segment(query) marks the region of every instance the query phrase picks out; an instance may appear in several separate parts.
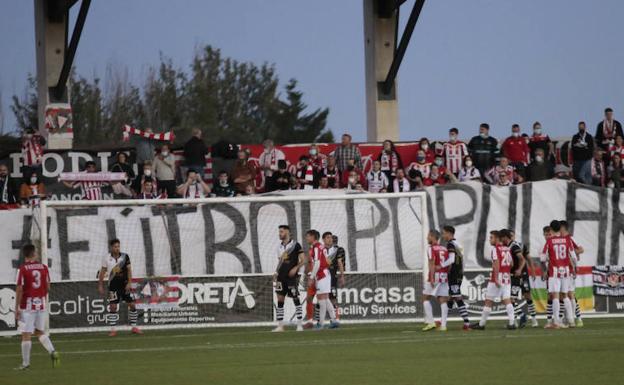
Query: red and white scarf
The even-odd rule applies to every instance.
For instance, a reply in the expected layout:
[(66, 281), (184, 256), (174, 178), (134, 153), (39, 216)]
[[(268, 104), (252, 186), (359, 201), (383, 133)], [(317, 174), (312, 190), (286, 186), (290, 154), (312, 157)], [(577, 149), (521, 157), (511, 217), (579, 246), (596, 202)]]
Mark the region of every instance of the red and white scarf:
[(615, 127), (614, 120), (611, 120), (610, 123), (607, 119), (603, 119), (603, 133), (604, 137), (608, 139), (612, 139), (614, 136), (614, 129)]
[(41, 145), (41, 135), (33, 135), (30, 139), (23, 141), (22, 146), (22, 154), (23, 162), (24, 166), (32, 166), (41, 164), (42, 159), (43, 155), (43, 148)]
[(598, 161), (592, 158), (591, 163), (591, 174), (593, 178), (599, 178), (600, 180), (601, 186), (605, 186), (605, 177), (606, 179), (605, 171), (605, 167), (603, 162), (602, 161)]
[(137, 129), (128, 125), (124, 125), (122, 129), (123, 133), (123, 141), (127, 141), (130, 139), (130, 135), (134, 135), (149, 139), (152, 139), (160, 141), (166, 141), (173, 142), (175, 138), (174, 132), (170, 131), (163, 133), (149, 133), (145, 131)]
[(384, 150), (381, 156), (381, 170), (384, 171), (392, 171), (393, 176), (398, 167), (398, 158), (397, 154), (394, 152), (390, 153), (392, 154), (387, 154)]

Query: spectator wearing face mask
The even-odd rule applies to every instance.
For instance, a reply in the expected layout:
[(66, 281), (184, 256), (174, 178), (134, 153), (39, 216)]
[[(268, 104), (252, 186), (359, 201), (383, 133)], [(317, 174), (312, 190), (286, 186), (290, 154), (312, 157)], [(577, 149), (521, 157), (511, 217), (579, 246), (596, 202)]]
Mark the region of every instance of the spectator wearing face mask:
[(128, 158), (126, 153), (122, 151), (118, 152), (116, 157), (116, 161), (111, 168), (111, 172), (122, 172), (126, 174), (126, 178), (124, 181), (113, 183), (112, 186), (113, 192), (124, 197), (132, 197), (133, 193), (129, 185), (134, 182), (135, 176), (134, 172), (131, 166), (127, 163)]
[(396, 175), (396, 171), (403, 168), (403, 163), (401, 158), (399, 154), (396, 150), (394, 143), (390, 140), (385, 140), (383, 143), (383, 148), (377, 159), (380, 163), (381, 171), (385, 174), (389, 182), (391, 185), (393, 180)]
[(283, 152), (275, 147), (273, 141), (268, 139), (263, 142), (264, 151), (259, 158), (259, 166), (262, 171), (264, 175), (265, 185), (265, 191), (269, 192), (275, 190), (276, 188), (273, 184), (272, 174), (278, 170), (278, 162), (281, 160), (285, 160), (285, 156)]
[(536, 155), (536, 149), (543, 149), (544, 159), (554, 162), (554, 146), (549, 136), (544, 133), (540, 122), (535, 122), (533, 125), (533, 134), (529, 138), (529, 147), (531, 152), (531, 156), (533, 159)]
[(595, 137), (595, 141), (598, 146), (607, 152), (609, 145), (614, 143), (615, 139), (618, 135), (624, 137), (624, 133), (622, 129), (622, 126), (619, 121), (615, 120), (613, 110), (612, 108), (606, 108), (604, 112), (604, 119), (598, 124)]
[(11, 208), (11, 206), (18, 205), (18, 199), (19, 193), (17, 185), (15, 181), (10, 177), (9, 172), (8, 166), (5, 164), (0, 164), (0, 210), (2, 209)]
[(447, 180), (444, 174), (440, 172), (440, 170), (438, 166), (434, 164), (431, 167), (430, 173), (429, 177), (424, 179), (423, 182), (424, 185), (427, 186), (443, 185), (447, 183)]
[(235, 190), (229, 182), (229, 177), (226, 171), (223, 170), (218, 173), (218, 179), (212, 190), (212, 196), (219, 197), (235, 197)]
[(327, 157), (327, 165), (321, 173), (328, 178), (328, 182), (329, 188), (340, 188), (342, 180), (340, 171), (337, 166), (335, 157), (331, 155)]
[(527, 174), (528, 180), (533, 182), (545, 180), (553, 178), (553, 166), (550, 160), (546, 159), (544, 155), (544, 150), (541, 148), (537, 148), (535, 152), (535, 157), (531, 162), (528, 167)]
[(521, 183), (521, 177), (517, 177), (515, 171), (514, 167), (509, 163), (509, 159), (504, 156), (499, 159), (499, 164), (495, 166), (488, 171), (485, 176), (486, 181), (492, 184), (499, 185), (498, 181), (500, 174), (504, 173), (507, 174), (506, 180), (517, 183)]
[(575, 180), (581, 183), (587, 184), (591, 184), (591, 160), (595, 147), (594, 139), (586, 130), (585, 122), (578, 122), (578, 133), (572, 137), (571, 145), (571, 149), (573, 164), (573, 175)]
[(135, 193), (134, 195), (137, 195), (141, 193), (143, 188), (143, 183), (147, 177), (152, 181), (153, 194), (158, 194), (158, 186), (159, 182), (155, 176), (153, 171), (152, 162), (147, 160), (143, 165), (142, 172), (136, 177), (132, 187)]
[(278, 161), (278, 167), (277, 171), (273, 172), (271, 185), (277, 190), (288, 190), (290, 187), (290, 179), (292, 175), (287, 169), (287, 164), (286, 160), (282, 160)]
[(603, 158), (603, 150), (599, 148), (594, 151), (594, 155), (591, 161), (591, 167), (592, 185), (602, 187), (606, 187), (607, 177), (607, 172)]
[(479, 135), (472, 138), (468, 145), (468, 150), (476, 168), (479, 170), (480, 174), (484, 174), (488, 170), (494, 165), (497, 152), (498, 141), (489, 135), (490, 126), (486, 123), (482, 123), (479, 128)]
[(153, 165), (153, 169), (154, 175), (158, 181), (158, 195), (165, 196), (171, 198), (175, 198), (176, 186), (175, 180), (176, 178), (176, 168), (174, 156), (171, 154), (169, 146), (165, 144), (161, 148), (159, 154), (154, 158)]
[(187, 172), (187, 177), (186, 181), (177, 188), (177, 193), (180, 197), (190, 199), (206, 198), (210, 194), (210, 190), (209, 186), (205, 183), (200, 174), (196, 172), (192, 167)]
[[(366, 177), (361, 169), (355, 166), (353, 161), (349, 161), (347, 165), (346, 171), (341, 173), (342, 180), (341, 181), (340, 185), (346, 187), (349, 183), (349, 178), (352, 170), (354, 172), (358, 175), (358, 181), (365, 183), (366, 181)], [(366, 190), (366, 186), (364, 186), (365, 191)]]
[(386, 175), (381, 169), (381, 163), (378, 159), (373, 162), (373, 167), (371, 171), (367, 174), (366, 178), (368, 186), (368, 191), (372, 193), (387, 192), (389, 184), (389, 181)]
[[(406, 177), (404, 169), (398, 169), (395, 180), (393, 182), (393, 192), (409, 192), (411, 189), (411, 185), (410, 181)], [(414, 182), (418, 187), (422, 187), (422, 179), (420, 175), (414, 175)], [(418, 172), (415, 169), (414, 172)]]
[(460, 171), (459, 176), (459, 182), (474, 181), (481, 181), (481, 175), (478, 169), (474, 166), (472, 158), (469, 156), (464, 157), (464, 165)]
[(415, 170), (420, 173), (422, 178), (428, 178), (430, 171), (431, 167), (431, 163), (426, 161), (426, 154), (421, 148), (417, 153), (416, 162), (411, 163), (408, 168), (408, 175), (411, 170)]
[(310, 162), (309, 156), (304, 155), (300, 157), (299, 163), (299, 167), (297, 169), (296, 174), (299, 184), (303, 190), (311, 190), (318, 186), (318, 176), (314, 168)]
[(28, 179), (28, 181), (24, 181), (20, 187), (20, 200), (23, 205), (28, 205), (31, 207), (35, 207), (39, 205), (40, 201), (46, 197), (46, 192), (45, 187), (43, 183), (36, 172), (33, 172)]
[(429, 141), (428, 138), (422, 137), (419, 142), (419, 148), (418, 146), (419, 152), (423, 151), (425, 155), (425, 162), (430, 163), (428, 164), (433, 164), (435, 156), (435, 153), (433, 149), (432, 149)]
[(327, 156), (321, 153), (320, 152), (318, 147), (316, 144), (312, 144), (308, 151), (309, 162), (312, 166), (316, 174), (321, 174), (323, 169), (327, 166)]
[(459, 132), (457, 128), (451, 128), (449, 131), (449, 141), (443, 144), (443, 151), (446, 169), (447, 169), (456, 176), (458, 175), (463, 166), (463, 158), (468, 155), (468, 149), (465, 143), (457, 139)]
[(519, 124), (513, 124), (511, 136), (505, 139), (501, 147), (502, 154), (509, 159), (510, 164), (517, 170), (520, 175), (524, 176), (524, 170), (530, 159), (530, 149), (525, 139), (521, 135), (521, 130)]

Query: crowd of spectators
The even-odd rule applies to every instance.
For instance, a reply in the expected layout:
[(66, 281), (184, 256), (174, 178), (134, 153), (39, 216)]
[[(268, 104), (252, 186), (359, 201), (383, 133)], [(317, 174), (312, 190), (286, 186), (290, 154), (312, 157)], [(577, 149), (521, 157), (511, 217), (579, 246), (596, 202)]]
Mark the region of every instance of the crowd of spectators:
[[(378, 155), (373, 157), (371, 170), (364, 173), (362, 153), (349, 134), (342, 135), (341, 142), (332, 153), (323, 154), (318, 146), (311, 145), (306, 154), (301, 156), (295, 167), (289, 167), (284, 153), (270, 140), (263, 141), (264, 149), (257, 162), (249, 162), (249, 151), (240, 149), (230, 170), (215, 170), (212, 187), (205, 182), (206, 157), (208, 150), (199, 129), (194, 130), (191, 139), (183, 146), (184, 166), (179, 168), (169, 146), (146, 138), (139, 138), (136, 147), (137, 176), (125, 152), (119, 152), (110, 171), (125, 173), (127, 179), (110, 183), (115, 197), (136, 199), (226, 197), (256, 194), (258, 175), (263, 174), (262, 192), (286, 190), (339, 189), (375, 192), (408, 192), (430, 186), (469, 181), (480, 181), (491, 185), (504, 186), (556, 178), (602, 187), (609, 186), (620, 188), (624, 179), (622, 160), (624, 153), (624, 135), (621, 124), (614, 118), (612, 108), (607, 108), (594, 136), (587, 132), (585, 122), (578, 122), (578, 132), (571, 137), (570, 146), (571, 168), (556, 162), (557, 155), (554, 144), (539, 122), (534, 122), (531, 133), (523, 133), (520, 125), (512, 124), (510, 135), (501, 142), (490, 135), (490, 127), (486, 122), (480, 125), (478, 134), (466, 142), (460, 140), (458, 128), (450, 128), (447, 142), (433, 144), (426, 138), (421, 138), (415, 159), (402, 159), (393, 142), (387, 139)], [(23, 138), (24, 178), (19, 187), (11, 179), (6, 165), (0, 165), (0, 204), (14, 203), (35, 204), (47, 193), (41, 178), (41, 160), (43, 139), (30, 132)], [(66, 183), (69, 188), (81, 188), (83, 199), (96, 199), (102, 196), (100, 189), (107, 183), (75, 183)], [(96, 172), (95, 163), (87, 162), (86, 172)]]

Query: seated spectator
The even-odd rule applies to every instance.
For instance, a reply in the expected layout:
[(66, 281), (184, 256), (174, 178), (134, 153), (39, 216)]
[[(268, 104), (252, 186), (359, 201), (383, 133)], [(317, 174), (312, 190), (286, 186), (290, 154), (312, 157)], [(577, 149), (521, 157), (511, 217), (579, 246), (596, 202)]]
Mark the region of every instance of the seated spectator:
[(471, 156), (466, 156), (463, 161), (464, 165), (460, 171), (459, 176), (459, 182), (474, 181), (481, 181), (481, 175), (478, 169), (474, 166), (473, 161)]
[(543, 133), (541, 123), (536, 121), (533, 125), (533, 135), (529, 139), (529, 145), (531, 156), (531, 160), (535, 158), (537, 149), (543, 149), (543, 156), (545, 160), (550, 162), (554, 162), (554, 146), (549, 136)]
[(131, 189), (131, 185), (134, 181), (135, 177), (134, 171), (127, 161), (127, 154), (122, 151), (118, 152), (116, 157), (116, 161), (111, 168), (111, 172), (122, 172), (126, 174), (126, 179), (121, 182), (117, 182), (112, 184), (113, 193), (127, 197), (131, 197), (134, 195)]
[[(356, 172), (358, 176), (358, 180), (362, 182), (362, 183), (366, 183), (366, 178), (362, 170), (355, 166), (355, 164), (353, 160), (351, 160), (347, 162), (347, 166), (346, 171), (341, 174), (342, 178), (340, 185), (342, 186), (346, 186), (348, 185), (348, 181), (351, 171), (352, 171)], [(366, 186), (364, 186), (365, 191), (366, 190)]]
[(217, 183), (213, 187), (212, 196), (221, 197), (235, 197), (235, 192), (234, 188), (230, 185), (228, 176), (227, 172), (223, 170), (219, 172), (218, 177)]
[(522, 179), (519, 175), (517, 177), (513, 166), (509, 164), (509, 159), (504, 156), (499, 159), (499, 165), (493, 167), (486, 173), (485, 178), (489, 184), (499, 184), (498, 181), (499, 175), (502, 173), (507, 173), (507, 180), (513, 183), (521, 183)]
[(582, 121), (578, 123), (578, 133), (572, 137), (571, 146), (571, 151), (573, 163), (573, 171), (574, 179), (580, 183), (591, 184), (591, 169), (590, 167), (594, 149), (595, 146), (593, 137), (586, 131), (586, 123)]
[(378, 159), (373, 162), (373, 168), (366, 176), (368, 187), (368, 191), (372, 193), (387, 192), (388, 188), (389, 182), (388, 178), (385, 173), (381, 171), (381, 163)]
[[(74, 189), (81, 188), (81, 200), (101, 200), (105, 199), (105, 198), (102, 192), (102, 187), (109, 184), (106, 182), (98, 181), (92, 180), (94, 181), (87, 181), (71, 182), (63, 181), (64, 185), (69, 188)], [(85, 164), (85, 173), (97, 173), (97, 167), (95, 161), (87, 161)]]
[(152, 182), (153, 193), (158, 195), (158, 185), (159, 181), (154, 175), (153, 169), (151, 161), (146, 161), (143, 165), (142, 173), (141, 171), (137, 177), (136, 177), (132, 187), (135, 195), (140, 194), (143, 190), (143, 183), (146, 178), (149, 178)]
[(300, 186), (297, 178), (294, 175), (290, 177), (289, 182), (289, 186), (290, 190), (299, 190), (300, 188)]
[(563, 164), (560, 164), (554, 167), (554, 178), (556, 179), (567, 180), (571, 180), (573, 179), (571, 169)]
[(20, 200), (23, 205), (28, 205), (32, 207), (38, 206), (41, 200), (46, 198), (46, 191), (45, 187), (43, 183), (38, 176), (37, 172), (33, 172), (28, 179), (28, 181), (24, 181), (20, 187)]
[(308, 150), (309, 158), (309, 162), (312, 166), (314, 168), (315, 174), (320, 175), (327, 165), (327, 156), (321, 153), (320, 152), (318, 147), (316, 144), (312, 144)]
[(435, 157), (435, 153), (433, 149), (431, 147), (429, 141), (426, 137), (424, 137), (420, 139), (419, 144), (419, 153), (421, 149), (422, 150), (425, 156), (425, 162), (429, 164), (433, 164)]
[(525, 139), (521, 136), (520, 127), (518, 124), (513, 124), (511, 136), (505, 139), (501, 148), (502, 155), (508, 158), (511, 165), (516, 169), (518, 173), (524, 176), (524, 169), (528, 164), (530, 156), (530, 149)]
[(323, 171), (323, 175), (325, 175), (328, 179), (328, 183), (330, 188), (341, 188), (341, 175), (336, 163), (336, 158), (330, 154), (327, 159), (327, 165)]
[[(406, 178), (404, 169), (398, 169), (395, 178), (393, 182), (393, 192), (409, 192), (411, 189), (410, 181)], [(420, 176), (418, 176), (413, 179), (418, 180), (417, 184), (418, 182), (422, 187), (422, 181)], [(417, 172), (416, 170), (413, 171)]]
[(620, 188), (624, 185), (623, 180), (624, 182), (624, 173), (622, 161), (622, 158), (619, 153), (614, 153), (611, 159), (611, 164), (609, 167), (609, 181), (608, 185), (611, 187)]
[(192, 167), (187, 172), (187, 178), (184, 183), (177, 187), (177, 193), (180, 197), (194, 199), (207, 197), (210, 193), (210, 187), (205, 183), (200, 174), (196, 172)]
[(553, 178), (553, 166), (550, 160), (544, 158), (544, 150), (541, 148), (537, 148), (535, 151), (535, 156), (529, 165), (527, 172), (527, 179), (532, 182), (545, 180)]
[(445, 166), (444, 157), (441, 155), (436, 155), (434, 161), (433, 165), (436, 165), (438, 168), (440, 174), (445, 175), (447, 170)]
[(409, 165), (408, 172), (413, 169), (420, 172), (422, 178), (428, 178), (430, 173), (431, 163), (426, 161), (426, 153), (422, 150), (418, 150), (417, 155), (416, 162), (414, 162)]
[(233, 168), (231, 174), (236, 192), (241, 194), (245, 193), (246, 186), (251, 185), (255, 187), (255, 180), (257, 175), (257, 171), (255, 167), (248, 161), (249, 155), (247, 151), (243, 150), (239, 150), (237, 154), (238, 159), (237, 159)]
[(204, 178), (204, 171), (206, 164), (206, 160), (205, 158), (208, 153), (208, 149), (202, 138), (202, 130), (195, 128), (197, 129), (193, 129), (193, 136), (184, 144), (183, 152), (187, 168), (195, 170), (201, 177), (203, 181)]
[(496, 179), (496, 185), (499, 186), (504, 187), (513, 185), (513, 183), (509, 173), (504, 171), (501, 171)]
[(174, 198), (176, 189), (176, 170), (175, 159), (168, 145), (164, 143), (161, 147), (159, 154), (154, 159), (152, 165), (154, 175), (158, 182), (158, 186), (157, 193), (165, 197)]
[(429, 177), (423, 180), (423, 184), (426, 186), (443, 185), (447, 183), (447, 181), (446, 176), (442, 173), (440, 172), (440, 168), (436, 165), (435, 164), (431, 166), (430, 174)]
[(400, 156), (396, 150), (396, 148), (393, 142), (389, 140), (385, 140), (383, 143), (383, 148), (377, 159), (381, 165), (381, 171), (385, 174), (387, 178), (389, 183), (392, 184), (393, 180), (396, 175), (396, 171), (403, 168), (402, 160)]
[(319, 180), (319, 185), (318, 189), (324, 189), (322, 190), (330, 189), (329, 184), (329, 180), (327, 176), (323, 175), (322, 175)]
[(359, 172), (354, 169), (350, 170), (352, 171), (349, 171), (348, 177), (346, 185), (346, 189), (349, 190), (363, 191), (366, 190), (366, 186), (365, 186), (363, 178), (361, 176), (361, 172)]
[(318, 178), (314, 168), (310, 161), (309, 157), (305, 155), (302, 155), (299, 160), (299, 165), (296, 172), (296, 176), (300, 185), (302, 189), (307, 190), (311, 190), (315, 188), (318, 184)]
[(291, 174), (287, 170), (287, 161), (282, 159), (278, 161), (278, 167), (277, 171), (272, 172), (271, 183), (275, 190), (288, 190), (290, 187), (290, 182)]
[(596, 145), (604, 150), (608, 150), (609, 146), (614, 143), (616, 136), (624, 136), (624, 133), (622, 129), (622, 125), (618, 121), (614, 119), (613, 110), (610, 108), (606, 108), (604, 112), (605, 116), (604, 120), (598, 124), (596, 133), (595, 137), (595, 141)]
[(443, 153), (445, 161), (445, 167), (449, 170), (456, 176), (458, 175), (463, 165), (463, 158), (468, 155), (468, 150), (466, 144), (463, 142), (458, 140), (458, 135), (459, 131), (456, 127), (449, 130), (449, 141), (443, 144)]
[(618, 135), (615, 138), (614, 144), (610, 146), (609, 151), (609, 157), (611, 157), (616, 153), (620, 155), (620, 157), (624, 156), (624, 139), (622, 136)]
[(0, 164), (0, 204), (4, 209), (8, 205), (15, 205), (19, 203), (18, 196), (18, 188), (17, 184), (14, 179), (10, 177), (8, 168), (6, 164)]
[(147, 177), (143, 179), (143, 184), (141, 192), (137, 194), (136, 199), (146, 200), (147, 199), (163, 199), (167, 197), (166, 195), (161, 195), (153, 191), (154, 189), (153, 182), (151, 177)]
[(243, 194), (245, 196), (251, 196), (256, 194), (256, 191), (254, 185), (248, 184), (245, 188), (245, 190)]
[(594, 155), (591, 161), (591, 167), (592, 185), (602, 187), (606, 186), (607, 178), (607, 174), (605, 164), (603, 160), (604, 151), (600, 147), (594, 151)]
[[(413, 190), (424, 187), (422, 173), (414, 168), (410, 168), (407, 172), (407, 174), (404, 170), (403, 174), (409, 182), (410, 187), (409, 185), (410, 190)], [(395, 184), (393, 182), (393, 192), (398, 192), (394, 190), (394, 188)]]
[(264, 150), (259, 159), (259, 166), (264, 174), (265, 186), (265, 191), (270, 192), (276, 190), (277, 188), (273, 183), (275, 180), (272, 175), (278, 170), (278, 164), (280, 160), (285, 160), (285, 156), (283, 152), (275, 147), (273, 140), (268, 139), (263, 142)]

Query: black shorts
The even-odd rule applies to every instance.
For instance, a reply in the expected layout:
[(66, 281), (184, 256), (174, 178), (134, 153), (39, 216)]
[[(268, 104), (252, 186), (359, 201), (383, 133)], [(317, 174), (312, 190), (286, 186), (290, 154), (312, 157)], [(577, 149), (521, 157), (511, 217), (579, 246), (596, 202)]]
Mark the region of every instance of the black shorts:
[(299, 294), (298, 285), (297, 279), (288, 278), (282, 277), (278, 277), (275, 283), (275, 291), (277, 295), (288, 296), (292, 298), (299, 298)]
[(336, 274), (330, 271), (331, 283), (331, 287), (329, 295), (330, 299), (335, 300), (337, 297), (338, 283), (338, 279)]
[(109, 288), (108, 299), (108, 303), (111, 304), (118, 304), (122, 301), (126, 303), (133, 303), (135, 302), (133, 298), (130, 293), (130, 292), (125, 291), (125, 289), (115, 289)]
[(452, 297), (462, 297), (461, 290), (461, 288), (462, 280), (452, 280), (454, 281), (449, 281), (449, 296)]
[(519, 277), (511, 276), (511, 296), (518, 296), (519, 294), (523, 294), (530, 293), (530, 284), (529, 280), (528, 275), (522, 275)]

